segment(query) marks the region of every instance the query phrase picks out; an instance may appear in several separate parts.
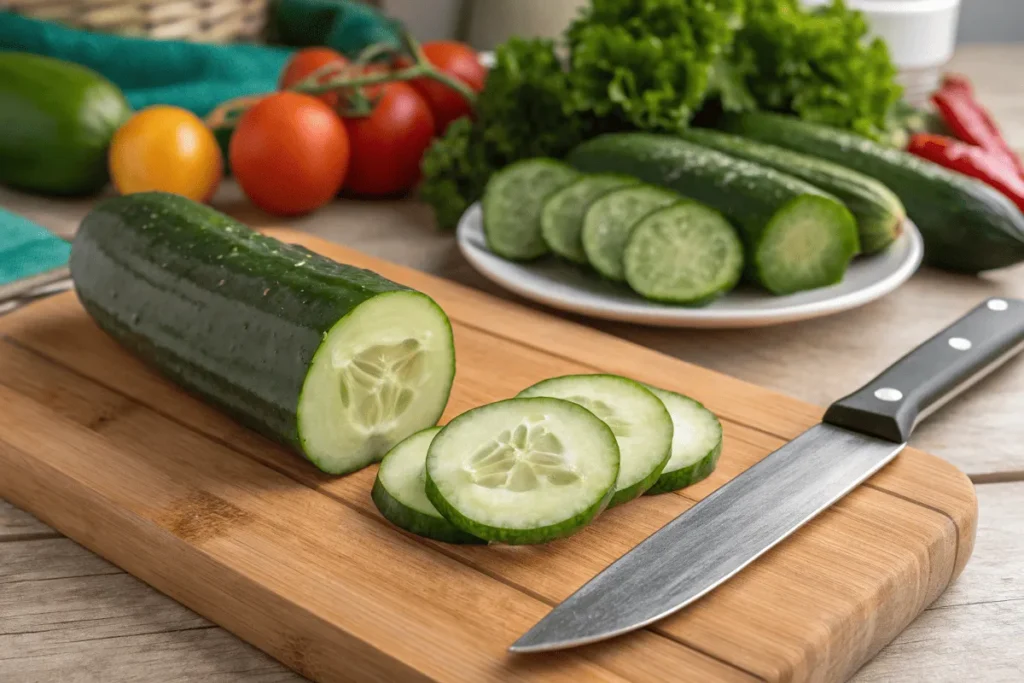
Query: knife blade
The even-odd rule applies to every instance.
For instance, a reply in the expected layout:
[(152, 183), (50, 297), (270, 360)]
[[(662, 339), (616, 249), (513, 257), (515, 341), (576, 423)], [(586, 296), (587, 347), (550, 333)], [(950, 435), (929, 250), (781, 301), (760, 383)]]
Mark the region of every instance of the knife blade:
[(768, 456), (647, 538), (571, 595), (510, 647), (511, 652), (527, 653), (562, 649), (596, 642), (636, 630), (675, 613), (716, 588), (866, 480), (899, 455), (919, 421), (1024, 349), (1024, 301), (995, 298), (988, 300), (902, 358), (857, 391), (831, 405), (822, 421)]

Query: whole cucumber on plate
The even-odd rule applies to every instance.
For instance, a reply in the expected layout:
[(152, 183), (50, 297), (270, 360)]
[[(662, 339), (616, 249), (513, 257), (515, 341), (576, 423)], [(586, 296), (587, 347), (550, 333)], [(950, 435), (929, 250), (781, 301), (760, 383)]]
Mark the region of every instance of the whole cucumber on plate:
[(432, 299), (366, 270), (348, 266), (260, 234), (209, 207), (166, 193), (140, 193), (103, 201), (86, 216), (74, 240), (70, 261), (71, 276), (85, 309), (108, 334), (172, 380), (260, 432), (294, 448), (326, 473), (351, 472), (379, 459), (400, 440), (437, 422), (447, 403), (455, 368), (453, 338), (448, 318)]
[(488, 181), (482, 201), (484, 234), (489, 249), (496, 254), (510, 260), (531, 260), (547, 254), (548, 248), (542, 235), (541, 216), (547, 198), (577, 179), (579, 174), (564, 164), (553, 159), (537, 158), (517, 162), (506, 167), (497, 173)]
[(861, 247), (863, 254), (876, 253), (891, 244), (899, 235), (906, 212), (898, 197), (882, 183), (868, 176), (827, 160), (718, 131), (701, 128), (690, 128), (679, 133), (683, 139), (750, 161), (761, 164), (802, 179), (834, 195), (845, 203), (857, 221)]
[(747, 266), (754, 279), (774, 294), (785, 294), (831, 285), (841, 281), (850, 261), (859, 250), (856, 222), (842, 202), (807, 182), (775, 170), (670, 136), (641, 133), (613, 133), (599, 136), (581, 144), (570, 153), (568, 162), (583, 172), (623, 173), (672, 190), (716, 209), (740, 229), (748, 253)]
[(899, 150), (882, 146), (855, 134), (781, 115), (762, 113), (754, 113), (726, 117), (721, 126), (732, 133), (832, 161), (878, 179), (897, 194), (924, 237), (926, 262), (950, 270), (973, 273), (1009, 266), (1024, 261), (1024, 216), (1010, 200), (986, 184)]
[(0, 51), (0, 182), (21, 190), (57, 195), (79, 195), (97, 192), (107, 183), (107, 148), (114, 133), (130, 114), (130, 107), (119, 89), (94, 71), (78, 65), (39, 55)]

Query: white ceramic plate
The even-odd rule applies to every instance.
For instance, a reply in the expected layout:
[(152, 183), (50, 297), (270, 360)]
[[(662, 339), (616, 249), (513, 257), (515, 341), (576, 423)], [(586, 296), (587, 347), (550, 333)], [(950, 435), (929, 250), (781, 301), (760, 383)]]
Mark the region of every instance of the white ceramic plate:
[(704, 308), (690, 308), (647, 301), (622, 285), (607, 281), (584, 269), (551, 257), (525, 263), (511, 262), (495, 255), (487, 247), (483, 231), (481, 206), (477, 203), (470, 207), (460, 220), (457, 232), (459, 248), (468, 261), (486, 278), (523, 297), (562, 310), (593, 317), (661, 327), (736, 328), (765, 326), (829, 315), (863, 305), (891, 292), (907, 281), (920, 265), (923, 255), (923, 243), (920, 233), (911, 221), (906, 221), (901, 237), (882, 253), (857, 259), (851, 264), (842, 283), (830, 287), (779, 297), (744, 285)]

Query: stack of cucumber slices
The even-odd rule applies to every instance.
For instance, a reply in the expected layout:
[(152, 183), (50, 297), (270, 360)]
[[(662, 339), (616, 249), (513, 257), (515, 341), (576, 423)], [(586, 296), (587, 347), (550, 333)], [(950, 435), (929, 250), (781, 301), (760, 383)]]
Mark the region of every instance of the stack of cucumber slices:
[(451, 543), (541, 543), (568, 536), (583, 528), (605, 509), (647, 494), (671, 492), (701, 480), (713, 472), (721, 451), (722, 426), (712, 413), (692, 399), (617, 376), (596, 374), (566, 376), (545, 380), (524, 390), (517, 397), (473, 409), (453, 419), (446, 427), (425, 429), (400, 442), (383, 458), (371, 496), (383, 516), (398, 526), (420, 536)]

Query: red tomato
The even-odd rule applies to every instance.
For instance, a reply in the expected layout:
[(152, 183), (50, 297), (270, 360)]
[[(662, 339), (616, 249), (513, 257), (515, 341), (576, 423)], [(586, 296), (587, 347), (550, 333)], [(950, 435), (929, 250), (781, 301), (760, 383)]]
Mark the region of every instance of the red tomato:
[(370, 116), (345, 118), (344, 122), (351, 145), (351, 162), (345, 187), (356, 194), (374, 196), (394, 195), (410, 189), (419, 179), (420, 160), (434, 137), (434, 120), (428, 105), (411, 86), (402, 82), (393, 82), (365, 88), (366, 95), (376, 104)]
[[(279, 89), (284, 90), (303, 80), (319, 69), (329, 64), (335, 64), (342, 66), (349, 64), (344, 56), (334, 50), (324, 47), (313, 47), (298, 51), (289, 61), (281, 75)], [(338, 95), (334, 91), (317, 96), (332, 108), (336, 106), (338, 101)]]
[(251, 108), (242, 116), (230, 141), (229, 156), (232, 171), (246, 195), (260, 208), (277, 215), (296, 215), (311, 211), (332, 200), (343, 184), (349, 164), (349, 140), (344, 126), (334, 110), (317, 98), (294, 92), (280, 92), (266, 97)]
[[(451, 41), (437, 41), (423, 44), (422, 49), (429, 62), (441, 72), (459, 79), (475, 92), (479, 92), (483, 90), (488, 70), (480, 62), (477, 53), (465, 44)], [(411, 82), (428, 103), (433, 114), (438, 133), (443, 132), (451, 122), (463, 116), (471, 114), (471, 105), (455, 90), (435, 80), (420, 77)]]

